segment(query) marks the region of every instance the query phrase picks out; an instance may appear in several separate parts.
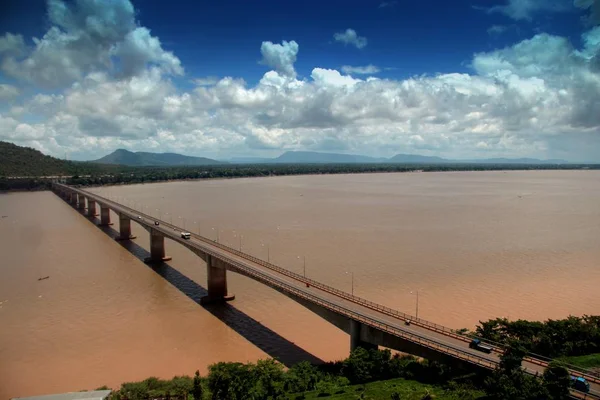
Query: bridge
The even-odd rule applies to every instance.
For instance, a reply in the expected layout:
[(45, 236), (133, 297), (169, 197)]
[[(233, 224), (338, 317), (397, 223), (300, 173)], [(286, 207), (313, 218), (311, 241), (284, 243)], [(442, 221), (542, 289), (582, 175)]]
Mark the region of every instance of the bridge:
[[(493, 346), (490, 354), (483, 353), (469, 347), (471, 337), (460, 334), (449, 328), (383, 306), (295, 273), (192, 232), (189, 239), (183, 238), (181, 228), (96, 194), (77, 188), (54, 182), (53, 187), (54, 192), (91, 218), (100, 217), (99, 226), (112, 225), (110, 210), (119, 216), (118, 240), (130, 240), (134, 238), (131, 229), (131, 221), (135, 221), (149, 233), (150, 255), (144, 262), (151, 263), (161, 263), (170, 259), (165, 252), (165, 238), (181, 244), (206, 262), (208, 294), (201, 301), (206, 304), (230, 301), (234, 299), (227, 285), (227, 272), (234, 272), (263, 283), (299, 303), (350, 335), (350, 350), (360, 347), (369, 348), (385, 347), (432, 360), (473, 368), (496, 369), (503, 350), (501, 346)], [(600, 399), (600, 377), (585, 370), (571, 368), (571, 375), (583, 377), (590, 382), (592, 389), (587, 395), (573, 390), (573, 397)], [(524, 358), (522, 366), (529, 374), (541, 374), (551, 360), (530, 355)]]

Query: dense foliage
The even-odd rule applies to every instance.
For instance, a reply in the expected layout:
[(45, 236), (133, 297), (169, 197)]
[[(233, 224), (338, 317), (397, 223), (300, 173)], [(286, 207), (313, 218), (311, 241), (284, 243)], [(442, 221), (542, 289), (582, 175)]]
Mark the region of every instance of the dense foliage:
[(469, 385), (455, 382), (447, 384), (453, 378), (462, 373), (432, 362), (418, 360), (411, 356), (393, 356), (389, 350), (365, 350), (359, 347), (344, 361), (317, 366), (302, 362), (287, 370), (273, 359), (261, 360), (256, 363), (218, 363), (210, 366), (208, 377), (202, 378), (197, 371), (194, 377), (176, 377), (171, 380), (162, 380), (155, 378), (149, 378), (141, 382), (125, 383), (112, 394), (112, 400), (141, 400), (163, 398), (187, 400), (196, 399), (271, 399), (302, 398), (302, 393), (314, 392), (318, 398), (348, 392), (350, 384), (363, 384), (374, 381), (396, 378), (405, 378), (436, 385), (442, 390), (450, 394), (449, 398), (464, 399), (473, 398)]
[(30, 148), (18, 146), (11, 143), (0, 141), (0, 177), (40, 177), (47, 176), (66, 175), (70, 176), (75, 174), (84, 175), (96, 174), (96, 175), (119, 171), (122, 168), (118, 166), (101, 165), (85, 162), (77, 162), (58, 159), (44, 154), (37, 150)]
[(589, 316), (577, 317), (572, 316), (561, 320), (549, 320), (544, 322), (520, 320), (510, 321), (505, 318), (499, 318), (480, 323), (476, 329), (475, 334), (489, 341), (506, 344), (512, 341), (517, 341), (529, 352), (552, 358), (564, 356), (578, 356), (600, 352), (600, 316)]
[(521, 366), (523, 358), (528, 352), (518, 341), (511, 341), (505, 352), (500, 358), (499, 366), (485, 382), (486, 393), (494, 400), (565, 400), (569, 398), (570, 377), (568, 372), (565, 368), (558, 364), (551, 363), (542, 376), (535, 376), (527, 374)]

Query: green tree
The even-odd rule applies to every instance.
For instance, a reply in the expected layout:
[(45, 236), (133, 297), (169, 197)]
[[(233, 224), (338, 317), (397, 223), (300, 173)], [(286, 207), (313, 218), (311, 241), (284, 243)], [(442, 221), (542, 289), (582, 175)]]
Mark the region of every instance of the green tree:
[(518, 341), (511, 341), (509, 345), (501, 356), (499, 366), (485, 382), (486, 393), (496, 400), (543, 400), (548, 398), (548, 393), (538, 377), (527, 375), (521, 367), (522, 361), (526, 351)]
[(213, 400), (222, 399), (234, 400), (247, 399), (252, 399), (255, 392), (255, 385), (253, 381), (252, 365), (250, 364), (220, 362), (209, 366), (208, 384)]
[(286, 391), (294, 393), (295, 392), (303, 392), (315, 390), (317, 382), (321, 379), (321, 375), (316, 367), (306, 361), (304, 361), (295, 365), (289, 369), (285, 376), (285, 387)]
[(199, 370), (198, 369), (195, 373), (193, 380), (193, 385), (191, 393), (194, 398), (194, 400), (202, 400), (204, 395), (201, 377), (200, 376)]
[(267, 398), (276, 399), (280, 398), (284, 392), (283, 388), (284, 378), (284, 373), (283, 366), (273, 359), (268, 359), (264, 360), (259, 360), (256, 365), (252, 370), (253, 380), (255, 387), (254, 391), (256, 398), (265, 399)]
[(342, 374), (353, 384), (362, 383), (370, 381), (372, 378), (371, 372), (373, 368), (373, 364), (369, 352), (361, 347), (359, 347), (352, 351), (349, 357), (343, 361)]
[(543, 377), (544, 386), (549, 394), (549, 400), (561, 400), (568, 399), (570, 394), (570, 375), (567, 369), (559, 363), (555, 362), (551, 362), (544, 372)]

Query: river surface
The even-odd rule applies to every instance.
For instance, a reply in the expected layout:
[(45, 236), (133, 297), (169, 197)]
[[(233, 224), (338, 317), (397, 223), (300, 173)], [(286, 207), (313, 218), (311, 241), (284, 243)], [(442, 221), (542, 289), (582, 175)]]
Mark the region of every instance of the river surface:
[[(419, 316), (455, 328), (473, 328), (478, 321), (498, 317), (534, 319), (561, 318), (568, 315), (597, 314), (600, 306), (600, 171), (414, 173), (279, 177), (168, 183), (98, 188), (93, 191), (215, 239), (287, 268), (336, 287), (405, 312), (415, 313), (417, 296)], [(113, 226), (102, 231), (51, 192), (0, 194), (0, 393), (0, 398), (95, 388), (105, 384), (117, 388), (121, 382), (207, 371), (208, 365), (219, 361), (251, 361), (272, 356), (288, 364), (301, 360), (334, 360), (347, 356), (350, 337), (283, 295), (247, 278), (229, 273), (229, 290), (237, 299), (225, 307), (204, 308), (196, 304), (206, 288), (206, 268), (202, 261), (180, 245), (167, 241), (167, 253), (174, 258), (165, 265), (154, 269), (141, 262), (150, 245), (146, 231), (132, 223), (137, 238), (132, 243), (114, 242), (119, 220), (112, 214)]]

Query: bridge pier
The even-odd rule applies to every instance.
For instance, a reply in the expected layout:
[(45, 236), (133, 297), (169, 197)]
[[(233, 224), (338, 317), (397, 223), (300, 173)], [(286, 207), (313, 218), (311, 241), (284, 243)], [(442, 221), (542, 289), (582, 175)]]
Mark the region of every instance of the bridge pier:
[(219, 260), (215, 259), (210, 255), (206, 253), (207, 277), (208, 295), (201, 298), (201, 304), (208, 304), (221, 303), (232, 300), (236, 297), (233, 295), (228, 295), (227, 290), (227, 277), (226, 275), (227, 271), (224, 266), (218, 267)]
[(96, 211), (96, 202), (92, 200), (89, 198), (87, 198), (88, 210), (88, 214), (86, 214), (90, 217), (94, 217), (98, 215)]
[(123, 214), (119, 213), (119, 227), (120, 235), (115, 239), (118, 241), (134, 239), (136, 238), (131, 233), (131, 219)]
[(366, 342), (361, 339), (361, 332), (362, 324), (359, 322), (354, 320), (350, 320), (350, 351), (354, 351), (356, 348), (361, 347), (365, 349), (365, 350), (376, 349), (379, 347), (373, 343)]
[(77, 194), (76, 194), (73, 192), (72, 192), (69, 194), (70, 198), (70, 202), (72, 205), (76, 205), (77, 201)]
[(79, 194), (77, 194), (77, 208), (81, 210), (83, 210), (85, 207), (85, 198), (83, 195)]
[(171, 260), (173, 258), (165, 255), (164, 235), (160, 231), (150, 228), (150, 250), (151, 255), (143, 261), (146, 263), (158, 263)]
[(100, 204), (100, 226), (105, 226), (112, 225), (111, 221), (110, 220), (110, 209), (106, 206)]

